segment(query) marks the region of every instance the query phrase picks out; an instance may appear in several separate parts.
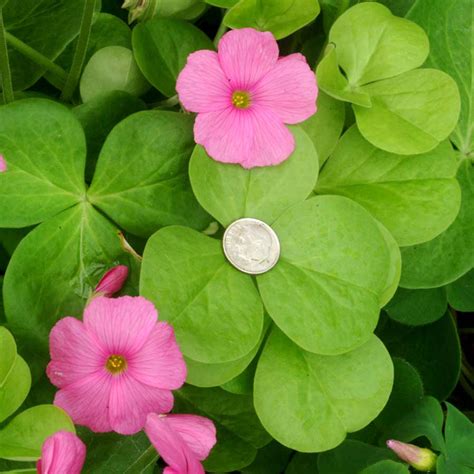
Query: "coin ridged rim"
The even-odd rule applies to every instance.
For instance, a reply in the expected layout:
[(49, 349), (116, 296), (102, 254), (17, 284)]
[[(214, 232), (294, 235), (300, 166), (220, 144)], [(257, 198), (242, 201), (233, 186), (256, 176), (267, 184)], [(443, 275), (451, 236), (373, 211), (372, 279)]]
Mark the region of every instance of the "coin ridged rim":
[[(271, 226), (261, 220), (253, 218), (241, 218), (235, 220), (227, 226), (222, 239), (222, 246), (225, 257), (230, 264), (241, 272), (252, 275), (256, 275), (263, 274), (271, 270), (279, 261), (281, 251), (280, 242), (278, 236)], [(250, 270), (243, 267), (234, 261), (233, 261), (226, 248), (226, 238), (229, 232), (236, 223), (249, 222), (257, 224), (265, 229), (269, 233), (272, 240), (276, 245), (276, 251), (274, 260), (269, 267), (262, 270)]]

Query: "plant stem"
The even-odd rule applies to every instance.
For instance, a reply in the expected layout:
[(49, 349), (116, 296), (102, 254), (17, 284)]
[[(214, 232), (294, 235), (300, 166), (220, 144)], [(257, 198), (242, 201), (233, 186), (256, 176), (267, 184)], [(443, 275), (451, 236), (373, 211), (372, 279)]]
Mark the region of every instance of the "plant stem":
[(5, 37), (6, 33), (3, 20), (3, 15), (2, 8), (0, 8), (0, 75), (2, 79), (2, 86), (4, 101), (5, 104), (12, 102), (14, 99), (14, 94), (13, 90), (10, 66), (9, 62), (7, 45)]
[(164, 100), (150, 104), (149, 103), (149, 108), (158, 109), (163, 109), (170, 108), (178, 104), (179, 102), (178, 95), (174, 95), (174, 96)]
[(63, 84), (67, 78), (67, 73), (63, 69), (48, 58), (13, 35), (6, 31), (5, 32), (6, 41), (9, 45), (34, 62), (55, 75), (60, 79)]
[[(223, 19), (220, 24), (217, 32), (215, 37), (213, 41), (215, 46), (217, 47), (220, 39), (225, 34), (228, 29), (228, 27), (224, 24)], [(225, 15), (225, 11), (223, 14), (223, 18)]]
[(79, 35), (70, 71), (68, 75), (61, 95), (61, 99), (66, 102), (71, 100), (80, 78), (88, 47), (92, 23), (96, 0), (86, 0), (83, 13)]

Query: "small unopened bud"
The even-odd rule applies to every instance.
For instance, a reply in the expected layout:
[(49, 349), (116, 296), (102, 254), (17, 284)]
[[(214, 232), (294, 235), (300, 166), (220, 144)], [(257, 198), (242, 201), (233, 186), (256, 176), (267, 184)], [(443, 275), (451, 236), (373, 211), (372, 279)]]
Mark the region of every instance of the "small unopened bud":
[(112, 268), (106, 272), (94, 290), (94, 294), (109, 297), (121, 290), (128, 276), (128, 267), (123, 265), (119, 265)]
[(398, 457), (419, 471), (425, 472), (434, 471), (436, 467), (437, 455), (429, 449), (419, 447), (415, 445), (393, 440), (388, 440), (386, 443), (388, 448), (395, 452)]
[(7, 165), (6, 161), (3, 156), (4, 155), (0, 155), (0, 173), (8, 171), (7, 170)]

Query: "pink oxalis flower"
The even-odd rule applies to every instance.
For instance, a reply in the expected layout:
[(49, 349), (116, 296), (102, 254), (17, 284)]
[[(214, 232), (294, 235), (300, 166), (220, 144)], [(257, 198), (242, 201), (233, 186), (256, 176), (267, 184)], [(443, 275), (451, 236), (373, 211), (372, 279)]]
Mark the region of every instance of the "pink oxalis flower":
[(52, 383), (60, 389), (56, 394), (54, 403), (68, 412), (75, 423), (86, 426), (96, 432), (115, 431), (122, 434), (134, 434), (143, 428), (148, 413), (153, 412), (165, 413), (171, 410), (174, 401), (171, 391), (182, 386), (186, 377), (186, 367), (171, 326), (163, 322), (157, 322), (158, 314), (153, 304), (144, 298), (124, 296), (114, 299), (103, 297), (94, 298), (84, 311), (83, 323), (72, 316), (60, 320), (53, 328), (50, 334), (50, 347), (51, 361), (48, 366), (47, 373)]
[(2, 155), (0, 155), (0, 173), (7, 171), (7, 165), (6, 161)]
[(41, 457), (37, 463), (37, 470), (38, 474), (80, 474), (85, 461), (86, 451), (86, 447), (82, 441), (74, 434), (66, 431), (60, 431), (49, 437), (44, 442), (42, 448)]
[(201, 461), (207, 458), (212, 448), (216, 443), (216, 430), (212, 421), (201, 416), (176, 414), (168, 415), (159, 415), (151, 412), (146, 419), (145, 431), (151, 442), (163, 459), (169, 465), (165, 469), (163, 474), (205, 474)]
[(108, 296), (109, 297), (121, 290), (128, 276), (128, 267), (124, 265), (119, 265), (112, 268), (105, 273), (95, 288), (94, 293), (96, 295)]
[(311, 70), (302, 54), (294, 54), (279, 58), (278, 44), (271, 33), (257, 31), (251, 28), (229, 31), (220, 40), (217, 53), (209, 50), (200, 50), (189, 55), (186, 65), (178, 77), (176, 88), (181, 102), (187, 110), (198, 113), (194, 127), (195, 142), (204, 146), (208, 154), (217, 161), (228, 163), (238, 163), (247, 168), (258, 166), (276, 165), (289, 157), (295, 146), (293, 135), (285, 125), (302, 122), (316, 112), (316, 100), (318, 92), (315, 75)]

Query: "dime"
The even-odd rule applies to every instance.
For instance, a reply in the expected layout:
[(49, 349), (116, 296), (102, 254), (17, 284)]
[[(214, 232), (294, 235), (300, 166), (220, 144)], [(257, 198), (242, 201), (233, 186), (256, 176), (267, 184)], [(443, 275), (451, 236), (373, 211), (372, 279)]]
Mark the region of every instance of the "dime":
[(271, 227), (264, 222), (257, 219), (249, 218), (243, 218), (235, 221), (228, 226), (224, 234), (223, 241), (223, 247), (225, 255), (231, 264), (242, 272), (250, 274), (260, 274), (269, 271), (278, 261), (280, 253), (280, 246), (278, 238), (276, 234)]

